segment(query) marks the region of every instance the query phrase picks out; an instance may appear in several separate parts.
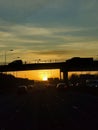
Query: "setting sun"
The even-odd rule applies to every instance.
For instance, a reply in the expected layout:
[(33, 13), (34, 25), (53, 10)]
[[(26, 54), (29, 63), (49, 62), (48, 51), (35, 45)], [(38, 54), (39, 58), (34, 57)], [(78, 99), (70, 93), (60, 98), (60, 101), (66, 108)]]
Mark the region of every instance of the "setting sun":
[(49, 80), (48, 79), (48, 77), (47, 76), (43, 76), (42, 80), (45, 81)]

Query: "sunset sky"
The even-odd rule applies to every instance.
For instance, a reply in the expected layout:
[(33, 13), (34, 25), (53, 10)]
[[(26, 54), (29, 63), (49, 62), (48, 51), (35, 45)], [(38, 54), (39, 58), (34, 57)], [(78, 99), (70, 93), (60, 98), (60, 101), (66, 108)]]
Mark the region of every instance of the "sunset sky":
[[(64, 61), (72, 57), (89, 57), (98, 58), (98, 0), (0, 0), (0, 63), (5, 61), (4, 57), (6, 53), (6, 62), (10, 62), (16, 59), (22, 59), (23, 61), (30, 62), (28, 63), (34, 62), (40, 59), (41, 61), (58, 60)], [(14, 51), (9, 51), (12, 50)]]

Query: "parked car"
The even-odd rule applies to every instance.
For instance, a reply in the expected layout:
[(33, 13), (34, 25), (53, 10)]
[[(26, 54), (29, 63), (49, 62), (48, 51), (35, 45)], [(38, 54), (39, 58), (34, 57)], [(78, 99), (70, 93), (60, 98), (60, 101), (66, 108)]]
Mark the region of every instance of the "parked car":
[(66, 83), (58, 83), (56, 87), (57, 89), (61, 90), (65, 90), (67, 87)]

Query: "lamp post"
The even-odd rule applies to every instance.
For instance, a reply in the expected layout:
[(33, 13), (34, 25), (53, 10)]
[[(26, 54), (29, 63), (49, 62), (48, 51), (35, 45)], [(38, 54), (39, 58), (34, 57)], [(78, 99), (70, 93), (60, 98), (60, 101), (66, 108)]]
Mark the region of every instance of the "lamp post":
[(6, 50), (4, 55), (5, 57), (5, 66), (6, 64)]
[[(5, 66), (7, 62), (6, 63), (7, 59), (7, 57), (6, 50), (4, 56), (5, 54), (4, 58), (5, 56)], [(12, 49), (8, 51), (14, 51)]]

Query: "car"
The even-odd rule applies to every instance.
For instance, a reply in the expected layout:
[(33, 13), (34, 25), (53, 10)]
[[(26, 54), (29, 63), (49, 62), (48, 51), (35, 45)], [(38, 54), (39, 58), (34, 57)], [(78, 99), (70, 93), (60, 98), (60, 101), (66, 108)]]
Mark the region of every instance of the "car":
[(86, 86), (92, 88), (98, 88), (98, 80), (89, 80), (86, 82)]
[(27, 86), (23, 85), (21, 85), (17, 87), (17, 93), (19, 94), (23, 94), (27, 93)]
[(67, 87), (66, 83), (58, 83), (56, 87), (56, 88), (61, 90), (65, 90)]
[(35, 86), (33, 85), (28, 85), (27, 88), (33, 88)]
[(34, 85), (28, 85), (27, 87), (28, 91), (31, 91), (34, 87)]

